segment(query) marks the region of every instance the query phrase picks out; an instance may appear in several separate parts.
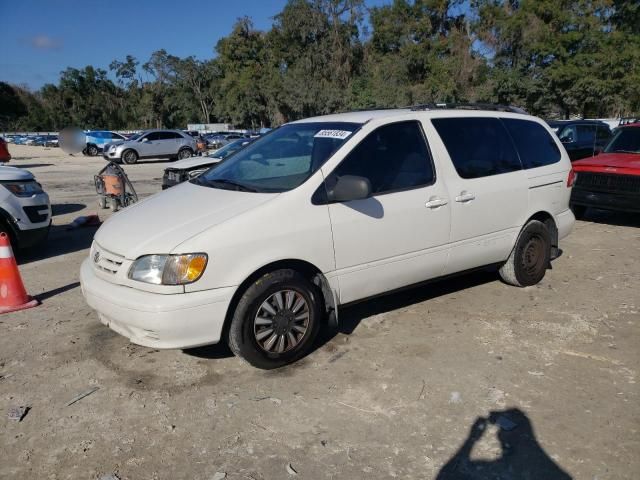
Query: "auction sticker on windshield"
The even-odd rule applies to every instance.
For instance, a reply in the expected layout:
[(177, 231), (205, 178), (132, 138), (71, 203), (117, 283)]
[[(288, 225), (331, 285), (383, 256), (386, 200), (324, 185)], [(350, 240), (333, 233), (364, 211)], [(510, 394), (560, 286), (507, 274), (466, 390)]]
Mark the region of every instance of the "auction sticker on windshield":
[(342, 130), (321, 130), (313, 136), (316, 138), (325, 138), (342, 139), (346, 139), (353, 132)]

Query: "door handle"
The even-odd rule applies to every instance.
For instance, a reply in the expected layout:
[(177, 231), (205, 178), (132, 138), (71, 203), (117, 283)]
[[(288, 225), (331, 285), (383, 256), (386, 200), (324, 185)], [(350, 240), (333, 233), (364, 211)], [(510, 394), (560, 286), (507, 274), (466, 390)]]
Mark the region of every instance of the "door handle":
[(464, 203), (469, 202), (475, 199), (475, 195), (466, 191), (462, 191), (459, 196), (456, 196), (455, 199), (456, 202)]
[(437, 197), (431, 197), (428, 202), (424, 205), (428, 208), (432, 209), (436, 209), (445, 205), (449, 202), (445, 199)]

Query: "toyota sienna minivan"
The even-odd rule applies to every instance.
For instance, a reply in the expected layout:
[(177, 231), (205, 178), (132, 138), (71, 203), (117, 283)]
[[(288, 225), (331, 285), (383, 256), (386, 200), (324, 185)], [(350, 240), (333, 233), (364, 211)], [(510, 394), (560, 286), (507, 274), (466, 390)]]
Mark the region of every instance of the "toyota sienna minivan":
[(89, 256), (80, 267), (83, 295), (104, 324), (138, 344), (155, 348), (186, 348), (226, 341), (234, 353), (258, 368), (275, 368), (294, 361), (309, 351), (323, 323), (336, 324), (341, 305), (431, 279), (486, 266), (496, 266), (504, 282), (519, 287), (540, 283), (551, 261), (560, 254), (559, 241), (569, 234), (575, 220), (568, 206), (574, 176), (566, 150), (544, 122), (510, 107), (464, 107), (423, 106), (413, 108), (336, 114), (292, 122), (275, 129), (196, 178), (155, 195), (112, 216), (97, 232)]

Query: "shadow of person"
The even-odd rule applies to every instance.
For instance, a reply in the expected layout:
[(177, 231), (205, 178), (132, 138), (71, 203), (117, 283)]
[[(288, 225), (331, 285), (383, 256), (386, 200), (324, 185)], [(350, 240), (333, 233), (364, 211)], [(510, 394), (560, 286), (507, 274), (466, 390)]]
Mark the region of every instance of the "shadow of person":
[[(469, 435), (463, 444), (453, 457), (444, 465), (435, 480), (505, 480), (509, 479), (536, 480), (571, 480), (572, 477), (563, 470), (550, 458), (537, 441), (531, 424), (525, 413), (518, 409), (510, 409), (503, 411), (491, 412), (488, 418), (480, 417), (475, 421), (470, 430)], [(473, 448), (483, 435), (488, 424), (496, 424), (499, 429), (497, 436), (502, 450), (501, 457), (494, 460), (471, 460), (470, 455)]]

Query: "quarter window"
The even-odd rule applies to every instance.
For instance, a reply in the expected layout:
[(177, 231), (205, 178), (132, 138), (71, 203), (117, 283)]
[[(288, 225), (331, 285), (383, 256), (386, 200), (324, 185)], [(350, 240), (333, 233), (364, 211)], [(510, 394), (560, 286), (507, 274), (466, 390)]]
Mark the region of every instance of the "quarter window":
[(428, 148), (421, 128), (418, 122), (413, 121), (390, 124), (379, 128), (370, 134), (359, 144), (352, 151), (334, 171), (330, 178), (335, 179), (340, 176), (351, 175), (368, 178), (371, 184), (373, 195), (399, 190), (425, 186), (433, 183), (435, 176)]
[(518, 151), (523, 167), (527, 169), (553, 164), (559, 161), (561, 157), (560, 151), (556, 143), (545, 128), (538, 123), (526, 120), (502, 118), (502, 121), (506, 127), (514, 142)]
[(447, 150), (457, 172), (462, 178), (470, 179), (495, 175), (521, 170), (522, 166), (512, 142), (502, 123), (496, 118), (470, 117), (466, 118), (445, 118), (433, 119), (432, 121)]

